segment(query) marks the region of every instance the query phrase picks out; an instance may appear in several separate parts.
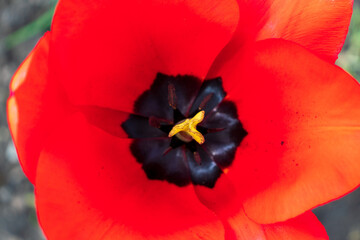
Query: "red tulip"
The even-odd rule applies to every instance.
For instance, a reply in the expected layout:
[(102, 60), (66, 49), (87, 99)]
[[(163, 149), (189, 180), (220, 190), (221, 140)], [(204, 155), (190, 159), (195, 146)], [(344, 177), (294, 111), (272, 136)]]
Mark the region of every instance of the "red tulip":
[(334, 64), (345, 38), (352, 10), (352, 0), (239, 1), (225, 0), (162, 1), (158, 0), (110, 1), (59, 0), (50, 32), (46, 33), (15, 74), (11, 83), (8, 104), (8, 121), (23, 170), (35, 187), (36, 204), (40, 223), (48, 239), (215, 239), (302, 239), (328, 239), (325, 231), (310, 209), (342, 196), (360, 184), (360, 88), (356, 80)]

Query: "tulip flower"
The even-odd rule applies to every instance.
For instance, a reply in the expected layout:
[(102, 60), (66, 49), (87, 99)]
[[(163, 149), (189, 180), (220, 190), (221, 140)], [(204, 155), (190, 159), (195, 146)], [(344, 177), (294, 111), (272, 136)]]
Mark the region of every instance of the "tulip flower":
[(75, 239), (79, 240), (112, 239), (196, 239), (219, 240), (223, 239), (300, 240), (328, 239), (324, 228), (311, 211), (315, 207), (340, 197), (356, 188), (360, 182), (360, 86), (354, 78), (334, 64), (344, 42), (352, 11), (352, 1), (348, 0), (266, 0), (262, 1), (250, 0), (192, 0), (162, 1), (158, 0), (110, 1), (59, 0), (50, 31), (45, 34), (13, 76), (8, 103), (8, 121), (23, 170), (35, 187), (36, 206), (40, 224), (49, 240)]

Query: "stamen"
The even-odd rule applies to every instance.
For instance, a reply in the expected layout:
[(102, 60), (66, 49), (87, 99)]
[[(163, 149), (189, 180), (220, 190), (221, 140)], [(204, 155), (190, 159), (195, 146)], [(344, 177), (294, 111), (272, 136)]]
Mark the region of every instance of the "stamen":
[(161, 126), (159, 119), (155, 117), (151, 116), (150, 118), (149, 116), (149, 125), (156, 128), (160, 128), (160, 124)]
[(207, 95), (200, 104), (199, 106), (199, 110), (200, 110), (204, 109), (206, 105), (212, 97), (214, 94), (215, 93), (211, 93)]
[(173, 148), (169, 147), (166, 149), (165, 150), (162, 155), (163, 156), (164, 156), (169, 153), (172, 149)]
[(201, 160), (200, 156), (198, 152), (194, 152), (194, 160), (200, 165), (201, 164)]
[(169, 83), (168, 86), (168, 102), (170, 106), (174, 109), (176, 109), (177, 105), (176, 107), (176, 97), (175, 88), (173, 84), (171, 83)]
[(150, 116), (149, 119), (149, 125), (156, 128), (161, 128), (161, 123), (169, 124), (173, 124), (173, 122), (165, 119), (161, 119), (153, 116)]
[(168, 136), (171, 137), (175, 135), (181, 140), (185, 142), (189, 142), (193, 139), (200, 144), (204, 144), (205, 140), (203, 136), (196, 128), (196, 127), (199, 123), (203, 121), (205, 113), (205, 111), (199, 111), (193, 118), (189, 119), (185, 119), (185, 120), (178, 123), (173, 127)]

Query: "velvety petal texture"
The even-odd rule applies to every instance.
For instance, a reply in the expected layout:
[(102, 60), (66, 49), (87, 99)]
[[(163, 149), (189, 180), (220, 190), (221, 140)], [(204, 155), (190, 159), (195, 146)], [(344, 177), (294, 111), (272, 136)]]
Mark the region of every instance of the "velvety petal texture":
[(53, 128), (59, 126), (60, 122), (66, 111), (71, 111), (67, 106), (66, 100), (59, 96), (57, 87), (55, 83), (49, 80), (48, 75), (48, 62), (49, 42), (51, 37), (51, 33), (46, 33), (40, 40), (34, 49), (19, 68), (14, 75), (10, 85), (10, 96), (7, 103), (8, 119), (10, 129), (16, 147), (20, 162), (25, 173), (31, 182), (34, 182), (37, 163), (40, 152), (49, 133)]
[(137, 97), (149, 87), (159, 72), (168, 75), (187, 74), (194, 75), (203, 79), (215, 58), (221, 50), (230, 40), (238, 22), (239, 10), (236, 0), (183, 0), (169, 1), (155, 0), (151, 1), (145, 0), (123, 1), (112, 0), (100, 1), (91, 1), (77, 0), (73, 1), (61, 0), (57, 7), (52, 26), (52, 33), (50, 67), (52, 73), (63, 85), (71, 102), (77, 105), (93, 105), (131, 112), (133, 104)]
[(282, 40), (266, 40), (256, 44), (254, 49), (249, 51), (245, 58), (242, 54), (228, 63), (218, 74), (223, 76), (225, 89), (231, 89), (228, 94), (229, 99), (237, 103), (239, 117), (248, 134), (239, 147), (234, 163), (226, 176), (235, 183), (238, 193), (242, 195), (246, 213), (255, 220), (264, 223), (271, 223), (285, 220), (300, 214), (307, 210), (336, 198), (354, 189), (360, 183), (360, 151), (359, 147), (360, 137), (360, 88), (357, 81), (338, 67), (324, 61), (294, 43)]

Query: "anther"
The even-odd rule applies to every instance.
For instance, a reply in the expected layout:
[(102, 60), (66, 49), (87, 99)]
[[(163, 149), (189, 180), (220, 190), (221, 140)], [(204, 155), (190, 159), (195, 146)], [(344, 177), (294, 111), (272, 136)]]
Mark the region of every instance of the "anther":
[(170, 106), (174, 109), (176, 109), (177, 105), (176, 107), (176, 99), (177, 101), (176, 97), (175, 88), (173, 84), (171, 83), (169, 83), (168, 86), (168, 102)]
[(149, 125), (156, 128), (161, 128), (162, 124), (162, 123), (167, 124), (173, 124), (173, 122), (165, 119), (161, 119), (153, 116), (150, 116), (149, 119)]
[(193, 155), (194, 153), (194, 160), (200, 165), (201, 164), (201, 160), (200, 156), (198, 152), (194, 152)]
[(215, 94), (211, 93), (209, 94), (204, 98), (200, 104), (198, 109), (200, 110), (204, 109), (206, 105), (210, 100), (213, 96)]

